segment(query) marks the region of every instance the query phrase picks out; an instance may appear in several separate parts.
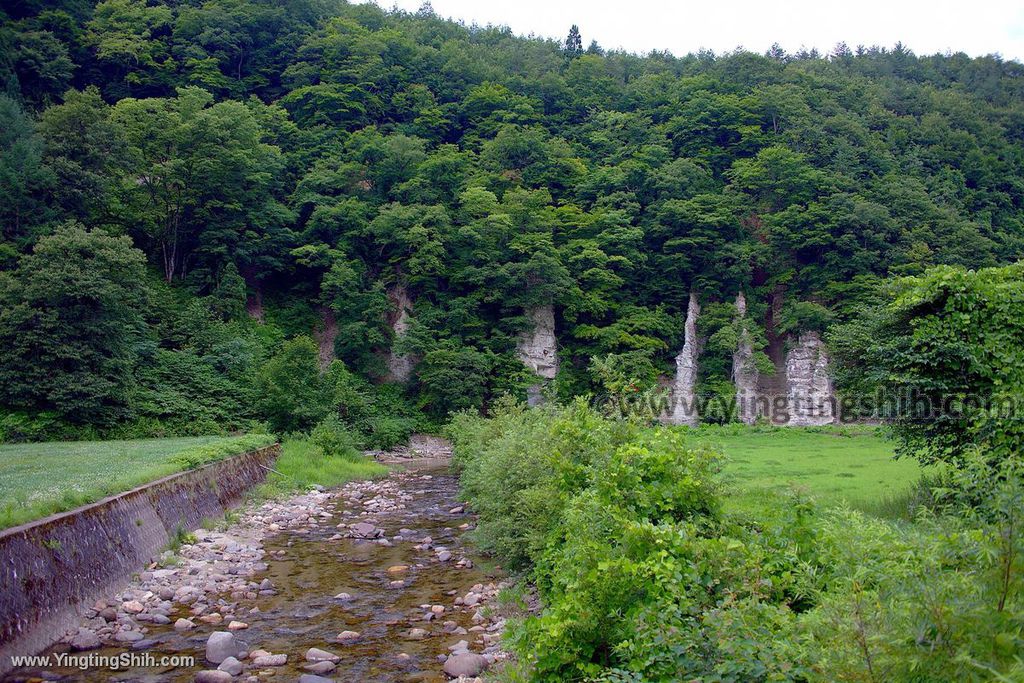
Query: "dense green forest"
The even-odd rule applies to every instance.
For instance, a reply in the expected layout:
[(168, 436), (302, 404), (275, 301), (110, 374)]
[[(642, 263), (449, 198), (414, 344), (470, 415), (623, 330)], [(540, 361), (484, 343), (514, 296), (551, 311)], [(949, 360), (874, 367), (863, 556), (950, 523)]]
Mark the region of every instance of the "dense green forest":
[[(703, 298), (702, 333), (709, 338), (701, 390), (718, 392), (729, 383), (730, 323), (735, 293), (745, 291), (753, 320), (766, 323), (772, 293), (786, 293), (777, 330), (825, 330), (852, 322), (890, 275), (918, 275), (937, 263), (981, 268), (1015, 261), (1024, 251), (1024, 75), (1020, 63), (961, 54), (918, 56), (903, 45), (814, 52), (634, 55), (580, 42), (517, 37), (505, 28), (466, 26), (441, 19), (426, 5), (414, 14), (331, 0), (102, 0), (25, 0), (4, 4), (0, 27), (0, 346), (0, 435), (11, 440), (80, 435), (139, 435), (223, 431), (265, 422), (280, 431), (308, 429), (335, 408), (372, 443), (386, 445), (456, 409), (486, 407), (503, 393), (523, 394), (533, 379), (516, 357), (516, 342), (535, 306), (554, 305), (562, 363), (554, 390), (564, 397), (602, 389), (610, 367), (646, 383), (671, 370), (691, 289)], [(389, 351), (418, 361), (408, 382), (387, 382)], [(411, 309), (403, 336), (395, 335), (396, 300)]]

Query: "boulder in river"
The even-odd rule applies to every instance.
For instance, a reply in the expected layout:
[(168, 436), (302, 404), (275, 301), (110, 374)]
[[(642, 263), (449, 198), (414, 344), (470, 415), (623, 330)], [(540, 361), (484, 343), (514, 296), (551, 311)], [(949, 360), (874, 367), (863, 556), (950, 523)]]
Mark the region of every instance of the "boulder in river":
[(450, 656), (445, 662), (443, 668), (445, 673), (452, 678), (467, 677), (474, 677), (478, 675), (486, 669), (488, 665), (488, 660), (481, 655), (472, 653), (463, 653)]
[(210, 662), (216, 664), (220, 664), (229, 657), (237, 657), (241, 649), (232, 633), (227, 631), (216, 631), (209, 636), (206, 646), (206, 659)]
[(100, 640), (96, 633), (87, 629), (80, 629), (78, 633), (72, 640), (70, 644), (73, 651), (82, 651), (95, 649), (100, 647)]

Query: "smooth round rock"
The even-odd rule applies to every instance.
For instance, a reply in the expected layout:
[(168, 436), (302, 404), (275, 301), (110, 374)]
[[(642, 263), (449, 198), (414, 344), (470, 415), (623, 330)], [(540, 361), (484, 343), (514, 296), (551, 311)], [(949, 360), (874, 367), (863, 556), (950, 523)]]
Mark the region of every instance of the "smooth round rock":
[(452, 678), (457, 678), (461, 676), (470, 677), (474, 677), (478, 675), (486, 669), (488, 665), (487, 659), (481, 655), (473, 653), (465, 653), (453, 655), (447, 659), (443, 667), (444, 672)]

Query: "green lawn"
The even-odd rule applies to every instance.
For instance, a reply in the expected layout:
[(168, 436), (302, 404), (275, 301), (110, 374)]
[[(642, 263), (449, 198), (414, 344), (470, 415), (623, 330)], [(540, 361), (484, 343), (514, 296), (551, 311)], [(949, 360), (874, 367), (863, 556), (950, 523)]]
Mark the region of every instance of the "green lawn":
[(722, 427), (707, 426), (692, 431), (690, 438), (696, 443), (717, 447), (726, 455), (725, 479), (732, 495), (728, 497), (730, 505), (740, 509), (756, 506), (768, 491), (775, 492), (795, 489), (807, 493), (825, 505), (848, 503), (857, 507), (872, 507), (887, 499), (896, 498), (910, 489), (923, 472), (914, 460), (893, 458), (893, 444), (880, 429), (869, 427), (801, 428), (742, 427), (730, 425)]
[(175, 456), (196, 447), (216, 443), (220, 445), (238, 444), (239, 452), (253, 445), (254, 437), (201, 437), (79, 442), (56, 442), (0, 445), (0, 528), (8, 527), (91, 502), (181, 470), (185, 467)]

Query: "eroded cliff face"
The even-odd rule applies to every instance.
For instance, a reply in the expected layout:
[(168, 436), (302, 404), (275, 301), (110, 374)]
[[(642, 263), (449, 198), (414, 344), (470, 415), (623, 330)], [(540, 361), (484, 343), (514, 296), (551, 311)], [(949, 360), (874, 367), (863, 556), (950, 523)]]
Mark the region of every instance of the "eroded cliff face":
[(554, 309), (552, 305), (545, 305), (530, 310), (525, 313), (533, 323), (532, 327), (520, 336), (517, 347), (518, 356), (522, 363), (539, 377), (548, 380), (554, 379), (558, 371), (557, 338), (555, 332), (555, 322)]
[(787, 405), (789, 416), (788, 424), (792, 426), (811, 426), (829, 424), (835, 421), (833, 401), (834, 396), (828, 351), (817, 332), (805, 332), (800, 334), (796, 342), (786, 354)]
[[(748, 424), (754, 423), (758, 416), (758, 374), (754, 361), (753, 346), (748, 332), (744, 330), (740, 335), (736, 350), (733, 354), (733, 380), (736, 390), (736, 408), (738, 419), (742, 422)], [(735, 304), (738, 319), (746, 318), (746, 300), (742, 291), (737, 294)]]
[(671, 390), (671, 406), (667, 421), (670, 424), (695, 426), (700, 422), (695, 398), (695, 388), (698, 371), (698, 361), (701, 350), (701, 343), (697, 334), (697, 322), (701, 311), (696, 293), (691, 291), (684, 329), (684, 343), (681, 351), (676, 357), (676, 373)]
[(335, 342), (338, 331), (337, 324), (334, 312), (330, 307), (325, 306), (320, 309), (321, 319), (319, 328), (313, 331), (313, 335), (317, 343), (319, 363), (322, 370), (326, 370), (335, 358)]
[[(396, 340), (404, 337), (409, 327), (409, 323), (413, 307), (413, 303), (404, 286), (400, 284), (394, 287), (388, 292), (388, 296), (393, 305), (392, 313), (389, 317), (388, 321)], [(386, 359), (387, 374), (385, 378), (386, 381), (404, 383), (410, 379), (418, 359), (414, 355), (396, 353), (393, 349), (388, 352)]]

